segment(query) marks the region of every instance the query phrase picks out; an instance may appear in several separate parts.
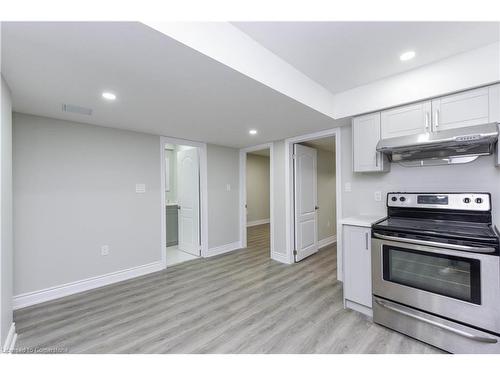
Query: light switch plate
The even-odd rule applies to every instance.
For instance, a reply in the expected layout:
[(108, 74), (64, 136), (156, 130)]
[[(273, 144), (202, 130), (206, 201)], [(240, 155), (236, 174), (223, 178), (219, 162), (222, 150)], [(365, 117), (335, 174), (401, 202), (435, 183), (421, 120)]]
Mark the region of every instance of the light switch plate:
[(139, 184), (141, 183), (137, 184), (136, 183), (135, 189), (136, 193), (145, 193), (146, 191), (146, 185), (144, 184)]
[(381, 201), (382, 199), (382, 193), (379, 191), (375, 191), (374, 193), (374, 197), (375, 201)]
[(345, 192), (350, 192), (352, 191), (352, 187), (350, 182), (346, 182), (345, 185)]
[(226, 191), (229, 191), (227, 192), (231, 191), (231, 185), (230, 184), (226, 184)]
[(102, 256), (106, 256), (109, 255), (109, 246), (107, 245), (102, 245), (101, 248), (101, 254)]

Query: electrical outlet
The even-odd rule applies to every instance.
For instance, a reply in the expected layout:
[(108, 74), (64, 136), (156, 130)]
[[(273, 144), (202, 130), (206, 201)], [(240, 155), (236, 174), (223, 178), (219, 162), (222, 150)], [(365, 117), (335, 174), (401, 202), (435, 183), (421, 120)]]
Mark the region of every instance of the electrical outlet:
[(374, 193), (374, 197), (375, 201), (381, 201), (382, 199), (382, 193), (379, 191), (375, 191)]
[(345, 192), (350, 192), (352, 191), (352, 187), (350, 182), (346, 182), (345, 185)]
[(102, 256), (106, 256), (110, 254), (109, 253), (110, 250), (108, 245), (102, 245), (101, 248), (101, 254)]

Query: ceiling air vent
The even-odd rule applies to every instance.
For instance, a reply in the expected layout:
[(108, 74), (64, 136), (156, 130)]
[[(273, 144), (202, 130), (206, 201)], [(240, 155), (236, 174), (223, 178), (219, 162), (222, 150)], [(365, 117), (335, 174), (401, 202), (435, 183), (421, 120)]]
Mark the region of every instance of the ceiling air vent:
[(91, 115), (92, 113), (92, 109), (78, 106), (74, 105), (67, 104), (63, 104), (62, 106), (62, 110), (63, 112), (74, 113), (82, 115)]

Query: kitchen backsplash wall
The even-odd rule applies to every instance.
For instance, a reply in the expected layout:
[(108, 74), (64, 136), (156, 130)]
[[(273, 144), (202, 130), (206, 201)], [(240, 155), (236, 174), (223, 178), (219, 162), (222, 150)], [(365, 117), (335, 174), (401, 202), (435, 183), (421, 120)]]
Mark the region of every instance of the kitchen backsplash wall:
[[(342, 205), (343, 217), (346, 217), (363, 213), (384, 215), (386, 211), (386, 193), (392, 191), (425, 192), (465, 192), (469, 191), (490, 192), (492, 196), (493, 212), (493, 221), (500, 228), (500, 167), (495, 167), (494, 156), (484, 156), (471, 163), (460, 165), (425, 167), (410, 168), (401, 166), (396, 163), (391, 163), (391, 170), (387, 173), (352, 173), (352, 139), (351, 126), (342, 127), (341, 135), (342, 159)], [(382, 201), (376, 201), (374, 194), (379, 190), (382, 194)], [(346, 183), (351, 185), (351, 192), (346, 191)]]

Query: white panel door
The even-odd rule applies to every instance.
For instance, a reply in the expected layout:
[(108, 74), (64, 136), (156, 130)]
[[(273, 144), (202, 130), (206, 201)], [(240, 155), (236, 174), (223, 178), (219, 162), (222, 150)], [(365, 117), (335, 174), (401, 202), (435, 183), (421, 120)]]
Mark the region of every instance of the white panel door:
[(343, 238), (344, 248), (343, 252), (344, 262), (344, 298), (357, 303), (372, 308), (372, 292), (371, 269), (371, 228), (343, 225)]
[(485, 87), (435, 99), (432, 101), (433, 121), (433, 131), (439, 131), (469, 126), (485, 124), (489, 122), (489, 88)]
[(431, 115), (431, 101), (427, 101), (383, 111), (381, 112), (381, 139), (418, 134), (430, 131)]
[(179, 249), (200, 257), (200, 197), (200, 191), (199, 164), (198, 149), (194, 147), (184, 150), (178, 151), (177, 156), (177, 174), (178, 180), (177, 184), (178, 204), (179, 208), (178, 213), (178, 226), (179, 230), (178, 243)]
[(295, 219), (295, 261), (297, 262), (318, 251), (317, 226), (317, 151), (312, 148), (297, 144), (294, 144), (294, 193)]

